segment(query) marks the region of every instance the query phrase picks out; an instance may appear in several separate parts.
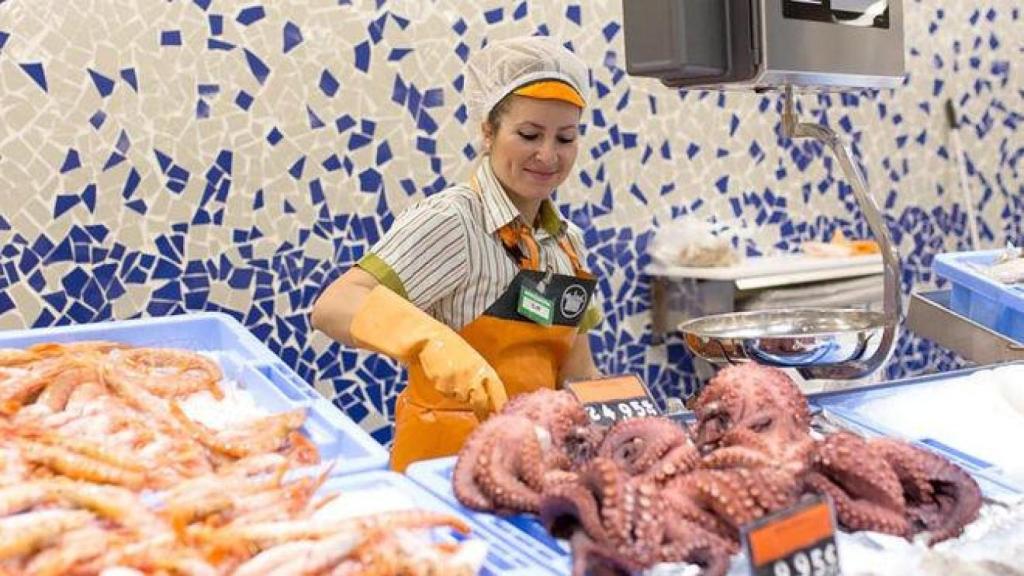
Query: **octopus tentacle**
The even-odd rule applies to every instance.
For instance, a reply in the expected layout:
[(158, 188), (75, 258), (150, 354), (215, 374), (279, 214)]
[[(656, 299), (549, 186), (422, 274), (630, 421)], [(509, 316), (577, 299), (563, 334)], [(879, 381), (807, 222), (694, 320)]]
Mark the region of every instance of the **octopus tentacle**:
[(907, 536), (909, 532), (909, 525), (902, 511), (894, 510), (872, 501), (855, 499), (842, 488), (820, 473), (812, 472), (805, 477), (805, 483), (811, 491), (826, 495), (831, 498), (837, 519), (843, 527), (851, 531), (870, 530), (900, 536)]
[(484, 511), (492, 510), (495, 506), (492, 500), (475, 481), (475, 475), (480, 457), (487, 445), (488, 438), (501, 424), (503, 416), (493, 416), (485, 422), (472, 433), (463, 446), (454, 468), (452, 482), (454, 494), (460, 503), (469, 508)]
[(871, 451), (867, 442), (860, 437), (847, 433), (838, 433), (829, 436), (817, 444), (814, 456), (814, 472), (806, 476), (805, 483), (814, 491), (826, 494), (833, 500), (837, 518), (842, 525), (852, 530), (873, 530), (900, 536), (909, 536), (909, 525), (905, 517), (906, 507), (899, 479), (885, 459)]
[(914, 531), (925, 530), (929, 531), (929, 545), (960, 535), (965, 526), (977, 518), (982, 501), (980, 488), (975, 480), (962, 469), (944, 458), (901, 441), (890, 439), (874, 439), (868, 442), (872, 450), (880, 455), (892, 466), (902, 485)]
[[(794, 503), (799, 495), (800, 485), (794, 477), (779, 471), (770, 469), (761, 470), (741, 468), (728, 470), (698, 470), (680, 477), (670, 485), (670, 490), (677, 492), (675, 504), (680, 507), (684, 517), (710, 527), (715, 533), (732, 540), (738, 540), (739, 527)], [(708, 516), (714, 517), (716, 521), (707, 525)]]
[(504, 510), (515, 512), (537, 512), (540, 502), (540, 491), (543, 486), (543, 471), (541, 465), (541, 450), (531, 422), (522, 418), (509, 418), (502, 429), (502, 434), (493, 434), (487, 437), (477, 460), (475, 479), (494, 504)]
[(605, 524), (605, 515), (612, 503), (618, 496), (614, 489), (618, 485), (613, 470), (599, 465), (580, 472), (574, 482), (567, 481), (548, 486), (545, 491), (540, 503), (539, 510), (540, 519), (549, 532), (559, 537), (566, 537), (579, 527), (586, 531), (594, 541), (605, 542), (609, 539)]
[(732, 540), (734, 532), (727, 522), (720, 518), (685, 491), (677, 486), (676, 489), (666, 489), (661, 493), (662, 503), (666, 511), (666, 517), (672, 518), (674, 522), (686, 522), (703, 527), (709, 532), (717, 536), (725, 542), (730, 542), (729, 551), (731, 553), (739, 549)]
[(860, 437), (847, 433), (838, 433), (828, 436), (818, 444), (814, 460), (815, 468), (841, 486), (848, 493), (857, 499), (871, 501), (893, 510), (902, 511), (905, 507), (900, 479), (882, 456), (871, 451), (867, 442)]
[(644, 567), (627, 556), (609, 548), (601, 543), (596, 541), (583, 531), (577, 531), (570, 537), (570, 546), (572, 553), (572, 576), (585, 576), (599, 573), (603, 576), (629, 576)]
[(687, 440), (685, 444), (681, 444), (668, 451), (648, 472), (648, 476), (660, 485), (679, 475), (690, 472), (697, 467), (699, 460), (699, 454), (691, 441)]
[(702, 576), (723, 576), (728, 572), (732, 547), (731, 543), (695, 524), (684, 520), (665, 523), (664, 543), (659, 561), (677, 563), (684, 562), (700, 566)]
[(774, 465), (774, 460), (763, 452), (740, 446), (732, 446), (725, 448), (720, 448), (708, 454), (701, 459), (700, 464), (701, 468), (712, 469), (749, 468), (769, 467)]

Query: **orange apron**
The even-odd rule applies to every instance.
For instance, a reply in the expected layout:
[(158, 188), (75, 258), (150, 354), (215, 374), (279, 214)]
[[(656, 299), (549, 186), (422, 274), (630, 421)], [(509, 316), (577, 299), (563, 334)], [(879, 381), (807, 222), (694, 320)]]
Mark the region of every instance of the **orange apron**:
[[(483, 314), (460, 330), (458, 334), (495, 369), (505, 386), (509, 398), (543, 388), (557, 388), (560, 369), (575, 340), (578, 324), (583, 317), (595, 284), (593, 276), (583, 269), (574, 249), (563, 233), (559, 238), (559, 244), (572, 263), (575, 276), (547, 273), (537, 270), (539, 261), (538, 248), (528, 227), (512, 223), (498, 231), (506, 249), (519, 263), (520, 271), (506, 291)], [(396, 430), (390, 463), (392, 470), (403, 471), (411, 462), (454, 455), (479, 422), (469, 405), (441, 395), (425, 377), (421, 367), (417, 364), (409, 366), (409, 382), (396, 401)], [(552, 300), (554, 309), (552, 325), (537, 324), (517, 312), (520, 290), (524, 284), (534, 287), (542, 280), (545, 296)], [(518, 249), (520, 238), (526, 245), (528, 254), (524, 255)]]

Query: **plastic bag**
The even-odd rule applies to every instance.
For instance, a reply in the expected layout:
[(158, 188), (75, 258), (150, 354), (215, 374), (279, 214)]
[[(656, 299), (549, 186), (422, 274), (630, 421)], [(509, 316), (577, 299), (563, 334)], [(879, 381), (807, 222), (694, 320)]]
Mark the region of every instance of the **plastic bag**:
[(738, 235), (725, 223), (711, 223), (690, 219), (679, 220), (657, 229), (651, 251), (652, 257), (663, 264), (667, 265), (689, 267), (726, 267), (735, 265), (742, 261), (742, 255), (733, 247), (732, 238)]
[(1022, 257), (1021, 248), (1017, 247), (1012, 243), (1008, 243), (1005, 249), (998, 254), (992, 265), (985, 267), (980, 267), (983, 273), (999, 282), (1006, 284), (1016, 284), (1024, 282), (1024, 257)]

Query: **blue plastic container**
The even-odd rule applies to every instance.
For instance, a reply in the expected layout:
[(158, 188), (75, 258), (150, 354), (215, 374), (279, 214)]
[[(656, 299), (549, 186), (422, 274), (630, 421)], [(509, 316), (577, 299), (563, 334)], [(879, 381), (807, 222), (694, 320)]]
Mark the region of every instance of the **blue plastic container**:
[(566, 575), (571, 574), (571, 556), (566, 545), (551, 537), (535, 517), (527, 515), (503, 517), (471, 510), (462, 506), (454, 496), (451, 479), (456, 458), (451, 457), (414, 463), (407, 470), (406, 474), (413, 480), (470, 519), (475, 531), (488, 541), (494, 551), (496, 563), (489, 562), (488, 568), (495, 574)]
[(389, 456), (386, 450), (346, 415), (325, 399), (232, 317), (219, 313), (196, 313), (184, 315), (26, 330), (0, 331), (0, 348), (24, 348), (33, 344), (51, 342), (64, 343), (85, 340), (106, 340), (147, 347), (166, 347), (208, 352), (216, 356), (225, 376), (238, 382), (254, 397), (258, 405), (273, 414), (298, 407), (306, 408), (307, 418), (302, 430), (318, 447), (323, 459), (337, 459), (336, 470), (342, 473), (353, 473), (386, 468)]
[(952, 285), (950, 306), (956, 312), (986, 327), (1018, 341), (1024, 342), (1024, 286), (1004, 284), (986, 276), (979, 269), (992, 265), (1002, 250), (980, 251), (938, 254), (934, 259), (933, 269), (937, 275), (950, 281)]
[[(921, 437), (895, 427), (888, 427), (878, 423), (867, 406), (870, 402), (889, 396), (898, 396), (900, 393), (938, 383), (944, 380), (967, 376), (977, 371), (992, 368), (992, 366), (984, 366), (927, 376), (893, 381), (851, 390), (812, 394), (808, 398), (811, 405), (823, 409), (831, 417), (837, 419), (843, 424), (867, 437), (885, 436), (904, 440), (921, 448), (936, 452), (956, 463), (973, 475), (986, 495), (994, 499), (1006, 498), (1012, 500), (1024, 495), (1024, 484), (1005, 475), (999, 462), (988, 462), (969, 452), (936, 438)], [(957, 422), (950, 422), (949, 426), (956, 426)]]

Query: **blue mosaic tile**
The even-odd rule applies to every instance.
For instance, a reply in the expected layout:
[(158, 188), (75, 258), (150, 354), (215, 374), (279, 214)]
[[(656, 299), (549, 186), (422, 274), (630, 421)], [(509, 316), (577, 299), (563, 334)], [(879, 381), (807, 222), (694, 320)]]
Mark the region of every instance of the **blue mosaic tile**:
[(121, 154), (115, 151), (109, 155), (107, 160), (104, 164), (102, 171), (106, 171), (116, 166), (125, 160), (127, 158)]
[(319, 86), (322, 92), (329, 97), (334, 97), (341, 85), (328, 69), (324, 69), (321, 74)]
[(376, 156), (376, 164), (378, 167), (383, 165), (392, 159), (392, 153), (389, 145), (387, 141), (380, 143), (377, 149)]
[(115, 85), (114, 81), (110, 78), (88, 67), (88, 72), (98, 93), (104, 98), (108, 97), (113, 92)]
[(19, 65), (22, 69), (44, 92), (48, 92), (48, 86), (44, 67), (42, 63), (23, 63)]
[(244, 8), (237, 14), (236, 21), (237, 21), (245, 26), (248, 26), (257, 22), (265, 17), (265, 12), (263, 7), (259, 5)]
[(371, 55), (371, 48), (368, 42), (365, 41), (355, 46), (355, 67), (362, 72), (368, 72)]
[(89, 123), (97, 130), (103, 125), (107, 117), (106, 113), (101, 110), (97, 110), (89, 119)]
[(504, 11), (501, 7), (490, 10), (484, 12), (484, 18), (487, 24), (496, 24), (502, 21), (504, 17)]
[(289, 174), (295, 179), (297, 180), (301, 179), (305, 164), (306, 156), (303, 155), (296, 160), (288, 170)]
[(390, 62), (399, 62), (414, 50), (411, 48), (392, 48), (389, 53), (387, 60)]
[(207, 49), (214, 51), (232, 51), (236, 46), (232, 43), (213, 38), (209, 38), (207, 41)]
[(254, 53), (247, 49), (243, 49), (246, 61), (250, 71), (253, 76), (261, 85), (264, 84), (271, 71), (269, 67)]
[(303, 42), (303, 38), (300, 27), (288, 20), (284, 26), (282, 32), (282, 53), (286, 54), (291, 51)]
[(313, 130), (319, 129), (324, 127), (326, 125), (324, 123), (311, 107), (307, 105), (306, 110), (310, 129)]
[(182, 46), (182, 41), (181, 32), (178, 30), (167, 30), (161, 31), (160, 38), (160, 46)]
[(223, 32), (223, 15), (219, 14), (210, 14), (207, 18), (211, 36), (220, 36)]
[(76, 169), (80, 167), (81, 165), (78, 151), (70, 147), (60, 169), (60, 173), (63, 174)]

